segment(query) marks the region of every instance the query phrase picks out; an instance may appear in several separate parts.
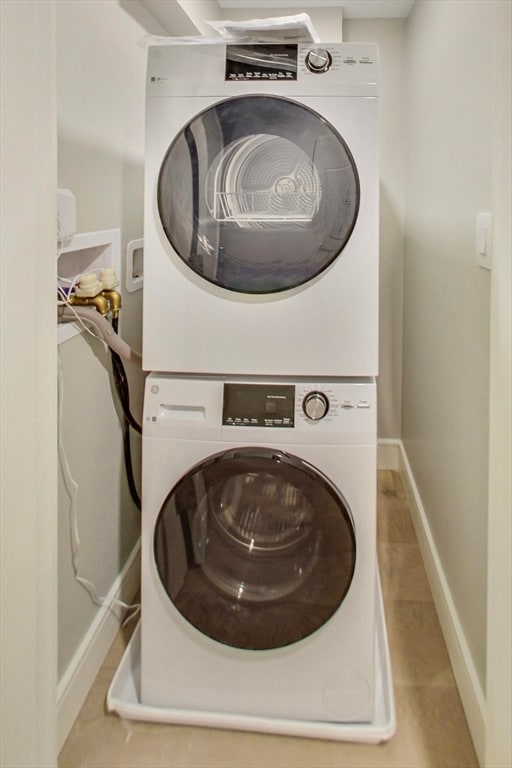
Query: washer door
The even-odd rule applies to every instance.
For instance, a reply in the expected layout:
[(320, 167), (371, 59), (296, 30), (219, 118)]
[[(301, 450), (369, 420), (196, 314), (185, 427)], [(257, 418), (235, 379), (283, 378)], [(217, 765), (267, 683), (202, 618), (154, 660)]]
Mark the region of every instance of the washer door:
[(230, 450), (210, 457), (193, 468), (172, 489), (159, 512), (154, 533), (154, 554), (157, 571), (166, 593), (179, 612), (202, 633), (222, 643), (246, 649), (262, 650), (285, 646), (305, 638), (324, 624), (341, 605), (349, 589), (355, 569), (356, 549), (352, 516), (339, 491), (319, 470), (296, 456), (277, 450), (257, 447)]
[(272, 293), (292, 288), (311, 280), (328, 267), (343, 249), (354, 229), (359, 207), (359, 178), (350, 150), (334, 127), (314, 111), (296, 102), (280, 97), (254, 95), (237, 97), (218, 103), (199, 114), (186, 125), (168, 149), (159, 174), (157, 195), (159, 212), (165, 235), (180, 258), (195, 272), (210, 282), (230, 290), (246, 293)]

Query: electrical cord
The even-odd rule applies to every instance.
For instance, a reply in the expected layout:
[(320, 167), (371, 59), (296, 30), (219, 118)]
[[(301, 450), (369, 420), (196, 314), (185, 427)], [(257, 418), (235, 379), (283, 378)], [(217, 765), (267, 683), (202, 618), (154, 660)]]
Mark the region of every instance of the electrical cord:
[(80, 540), (78, 522), (78, 498), (79, 486), (71, 472), (65, 449), (63, 435), (64, 392), (62, 360), (59, 349), (58, 356), (58, 454), (63, 476), (64, 484), (70, 500), (69, 515), (70, 529), (71, 561), (74, 578), (88, 593), (93, 603), (101, 607), (107, 606), (114, 613), (113, 606), (118, 606), (124, 610), (133, 612), (126, 615), (123, 625), (137, 615), (140, 610), (140, 603), (129, 604), (124, 601), (117, 599), (110, 603), (106, 596), (99, 595), (95, 585), (88, 579), (80, 575), (79, 562)]
[[(70, 500), (69, 514), (71, 555), (71, 562), (74, 578), (87, 592), (95, 605), (108, 608), (120, 620), (114, 610), (115, 605), (126, 611), (122, 626), (136, 617), (140, 612), (140, 603), (130, 604), (118, 599), (111, 601), (99, 594), (93, 582), (80, 575), (79, 562), (80, 540), (78, 522), (78, 498), (79, 486), (71, 472), (64, 445), (63, 432), (64, 391), (62, 361), (59, 349), (58, 356), (58, 453), (63, 475), (64, 484)], [(141, 434), (142, 430), (130, 412), (128, 383), (125, 370), (120, 356), (110, 348), (115, 372), (113, 376), (122, 407), (125, 402), (128, 408), (123, 408), (123, 450), (130, 494), (137, 508), (141, 510), (141, 501), (136, 488), (133, 472), (129, 430), (129, 424)], [(69, 303), (69, 298), (81, 276), (79, 273), (71, 279), (58, 275), (59, 282), (67, 284), (67, 289), (58, 283), (57, 288), (58, 298), (57, 305), (71, 312), (75, 320), (80, 323), (82, 329), (95, 338), (106, 341), (102, 336), (94, 333), (85, 322), (92, 323), (99, 334), (105, 331), (97, 325), (101, 318), (88, 318), (83, 316)], [(58, 236), (57, 261), (68, 236), (58, 216)], [(117, 336), (117, 318), (112, 324)], [(130, 349), (132, 358), (136, 354)]]

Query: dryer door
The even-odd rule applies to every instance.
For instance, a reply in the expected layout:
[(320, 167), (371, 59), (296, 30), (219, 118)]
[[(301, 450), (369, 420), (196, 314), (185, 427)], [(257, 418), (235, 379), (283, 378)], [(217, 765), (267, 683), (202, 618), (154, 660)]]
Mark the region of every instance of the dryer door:
[(356, 547), (352, 516), (341, 494), (319, 470), (296, 456), (277, 450), (257, 447), (230, 450), (210, 457), (192, 469), (172, 489), (161, 508), (154, 531), (154, 555), (157, 572), (167, 595), (179, 612), (202, 633), (224, 644), (246, 649), (262, 650), (285, 646), (305, 638), (325, 623), (340, 606), (349, 590), (355, 569)]
[(248, 293), (272, 293), (292, 288), (311, 280), (328, 267), (344, 248), (354, 228), (359, 208), (359, 178), (350, 150), (336, 129), (316, 112), (292, 100), (275, 96), (254, 95), (231, 98), (205, 110), (188, 123), (169, 147), (160, 170), (157, 194), (159, 212), (165, 235), (180, 258), (195, 272), (212, 283), (233, 291)]

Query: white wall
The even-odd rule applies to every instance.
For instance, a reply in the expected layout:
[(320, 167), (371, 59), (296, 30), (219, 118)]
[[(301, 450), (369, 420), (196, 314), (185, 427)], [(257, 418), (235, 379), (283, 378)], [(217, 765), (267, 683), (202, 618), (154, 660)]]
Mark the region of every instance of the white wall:
[[(344, 41), (368, 40), (379, 42), (381, 54), (381, 251), (380, 298), (381, 374), (379, 384), (380, 438), (400, 434), (402, 325), (404, 329), (404, 442), (422, 493), (433, 550), (425, 554), (441, 567), (435, 580), (449, 589), (440, 598), (440, 612), (449, 607), (445, 630), (477, 750), (482, 759), (487, 748), (488, 766), (510, 765), (510, 616), (510, 276), (510, 70), (510, 3), (443, 3), (428, 1), (408, 20), (344, 20)], [(498, 226), (498, 207), (501, 235), (492, 276), (474, 265), (474, 217), (477, 210), (493, 209)], [(493, 279), (493, 367), (491, 462), (489, 563), (486, 548), (489, 342), (489, 283)], [(495, 44), (494, 14), (500, 12), (501, 47)], [(486, 717), (485, 702), (486, 653), (490, 676)], [(405, 270), (406, 317), (402, 318), (402, 283)], [(403, 227), (409, 232), (407, 258), (404, 265)], [(490, 567), (489, 600), (486, 611), (486, 566)], [(409, 159), (407, 182), (405, 176), (406, 147)], [(493, 62), (493, 48), (501, 57)]]
[(179, 4), (197, 29), (199, 33), (208, 36), (214, 34), (212, 29), (206, 22), (224, 18), (224, 12), (219, 6), (216, 0), (179, 0)]
[[(60, 187), (72, 189), (76, 197), (78, 232), (120, 228), (123, 259), (127, 242), (143, 236), (144, 99), (146, 52), (138, 43), (146, 32), (117, 2), (98, 0), (60, 0), (57, 4), (58, 183)], [(100, 343), (83, 334), (59, 346), (63, 377), (64, 415), (62, 427), (65, 447), (71, 471), (79, 485), (77, 511), (81, 545), (79, 564), (80, 575), (93, 581), (100, 595), (107, 594), (139, 537), (140, 517), (129, 495), (124, 468), (119, 410), (110, 376), (110, 359)], [(68, 513), (71, 503), (59, 471), (59, 679), (63, 677), (98, 613), (89, 596), (75, 580), (72, 572)], [(120, 333), (134, 348), (141, 350), (141, 310), (142, 292), (128, 294), (124, 291)], [(130, 370), (133, 410), (140, 419), (142, 375)], [(140, 442), (132, 431), (135, 466), (138, 462)]]
[(407, 22), (407, 155), (403, 397), (403, 441), (427, 516), (433, 539), (467, 646), (481, 688), (485, 691), (487, 530), (490, 272), (477, 267), (473, 250), (476, 212), (491, 210), (492, 168), (492, 55), (494, 39), (494, 3), (476, 0), (472, 2), (418, 0)]
[(402, 319), (405, 185), (405, 101), (404, 97), (405, 81), (405, 19), (364, 19), (359, 20), (345, 19), (343, 25), (343, 38), (345, 42), (376, 42), (379, 46), (379, 109), (380, 175), (379, 330), (378, 425), (378, 434), (381, 439), (398, 438), (401, 434)]
[(488, 591), (486, 698), (486, 742), (485, 765), (494, 768), (508, 768), (512, 763), (512, 638), (512, 481), (512, 198), (512, 3), (495, 3), (497, 31), (495, 47), (493, 110), (493, 268), (491, 279), (490, 441), (489, 468)]
[(6, 768), (51, 766), (56, 763), (56, 722), (55, 703), (56, 681), (56, 413), (55, 288), (56, 154), (55, 107), (55, 6), (53, 2), (4, 2), (0, 2), (1, 172), (2, 191), (1, 200), (0, 326), (1, 434), (0, 581), (2, 614), (0, 625), (0, 764)]

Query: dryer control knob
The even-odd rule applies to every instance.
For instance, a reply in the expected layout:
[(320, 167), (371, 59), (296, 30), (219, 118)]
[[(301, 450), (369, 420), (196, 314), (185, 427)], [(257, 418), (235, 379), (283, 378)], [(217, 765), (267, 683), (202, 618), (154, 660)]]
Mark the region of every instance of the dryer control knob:
[(304, 413), (310, 420), (317, 421), (322, 419), (327, 413), (329, 409), (329, 401), (327, 397), (324, 393), (317, 391), (310, 392), (304, 397), (302, 405)]
[(317, 49), (313, 49), (308, 52), (305, 58), (305, 64), (310, 71), (314, 73), (322, 73), (327, 71), (332, 66), (332, 58), (330, 53), (326, 49), (318, 48)]

